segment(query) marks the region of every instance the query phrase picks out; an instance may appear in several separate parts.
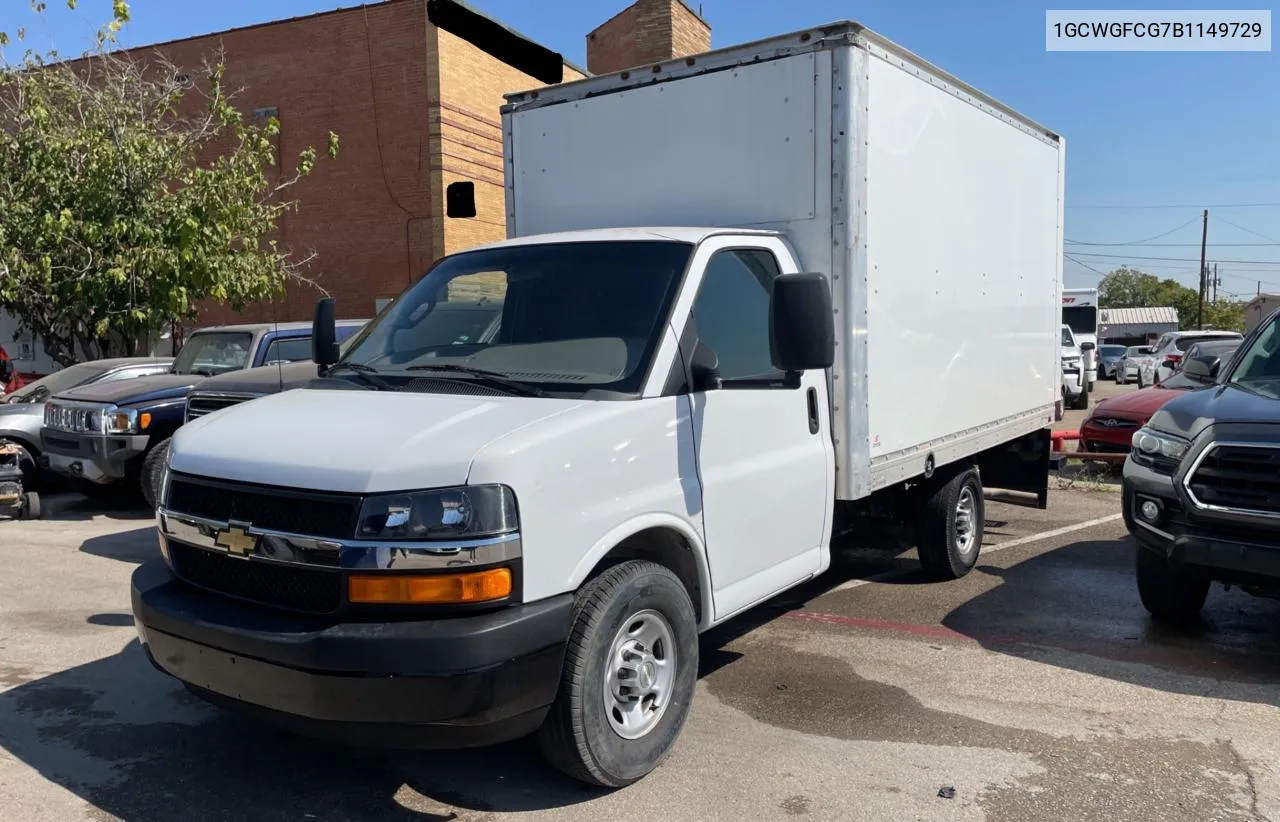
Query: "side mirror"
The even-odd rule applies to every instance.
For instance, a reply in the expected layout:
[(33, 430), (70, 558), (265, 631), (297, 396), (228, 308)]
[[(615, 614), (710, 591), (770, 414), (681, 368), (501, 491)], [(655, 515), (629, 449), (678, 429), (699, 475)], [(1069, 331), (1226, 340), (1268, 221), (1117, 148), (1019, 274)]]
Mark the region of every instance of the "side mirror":
[(1083, 351), (1092, 351), (1096, 349), (1095, 343), (1087, 341), (1080, 343), (1079, 347)]
[(317, 301), (314, 313), (312, 335), (312, 359), (322, 368), (338, 362), (340, 353), (336, 338), (335, 302), (334, 298), (324, 298)]
[(834, 361), (834, 327), (831, 292), (824, 275), (817, 273), (798, 273), (779, 276), (774, 281), (770, 304), (770, 339), (771, 359), (774, 367), (785, 372), (799, 372), (809, 370), (830, 368)]
[(1215, 378), (1218, 369), (1219, 363), (1216, 361), (1211, 364), (1202, 359), (1197, 358), (1186, 360), (1182, 366), (1182, 372), (1189, 378), (1201, 381), (1211, 381)]

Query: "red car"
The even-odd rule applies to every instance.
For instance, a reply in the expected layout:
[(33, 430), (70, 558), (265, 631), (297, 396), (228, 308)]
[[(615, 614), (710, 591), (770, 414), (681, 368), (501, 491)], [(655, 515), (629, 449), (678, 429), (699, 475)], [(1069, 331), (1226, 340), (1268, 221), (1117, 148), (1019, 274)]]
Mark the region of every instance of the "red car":
[(1102, 401), (1096, 404), (1081, 426), (1079, 444), (1080, 450), (1093, 453), (1129, 453), (1132, 435), (1164, 404), (1185, 391), (1203, 389), (1213, 384), (1193, 380), (1181, 373), (1176, 373), (1157, 386), (1141, 389)]

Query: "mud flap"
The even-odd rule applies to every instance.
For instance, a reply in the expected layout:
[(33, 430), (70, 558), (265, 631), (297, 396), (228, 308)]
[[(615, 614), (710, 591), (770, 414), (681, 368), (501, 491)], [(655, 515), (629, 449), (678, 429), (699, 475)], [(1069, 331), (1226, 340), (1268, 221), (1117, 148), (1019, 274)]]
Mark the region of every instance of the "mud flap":
[(992, 496), (1000, 501), (1043, 510), (1047, 508), (1047, 495), (1050, 471), (1051, 440), (1049, 428), (1043, 428), (977, 455), (975, 459), (984, 488), (989, 491), (998, 490), (1034, 495), (1034, 498), (998, 494)]

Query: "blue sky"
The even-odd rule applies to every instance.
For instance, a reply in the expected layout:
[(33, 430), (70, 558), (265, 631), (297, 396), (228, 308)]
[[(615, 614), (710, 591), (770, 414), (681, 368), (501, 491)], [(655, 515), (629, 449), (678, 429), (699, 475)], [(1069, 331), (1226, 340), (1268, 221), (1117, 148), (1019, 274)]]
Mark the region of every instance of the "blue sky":
[[(1264, 290), (1280, 291), (1280, 69), (1275, 53), (1049, 53), (1044, 46), (1045, 6), (1022, 0), (703, 0), (700, 7), (713, 28), (713, 46), (725, 46), (850, 16), (1057, 131), (1068, 139), (1067, 239), (1067, 286), (1096, 283), (1098, 274), (1126, 261), (1151, 272), (1194, 284), (1198, 265), (1201, 207), (1209, 207), (1209, 260), (1218, 260), (1223, 293), (1252, 294), (1259, 279)], [(134, 20), (121, 37), (127, 45), (138, 45), (355, 4), (330, 0), (222, 0), (198, 3), (181, 0), (131, 0)], [(471, 0), (472, 4), (579, 64), (585, 64), (585, 33), (625, 6), (628, 0)], [(80, 0), (77, 12), (65, 11), (62, 0), (49, 0), (50, 11), (39, 21), (26, 11), (26, 0), (2, 0), (0, 31), (27, 25), (31, 44), (73, 54), (91, 45), (93, 31), (109, 12), (110, 0)], [(1079, 4), (1087, 8), (1238, 8), (1249, 3), (1146, 4), (1132, 1), (1119, 6), (1095, 2)], [(1140, 247), (1116, 245), (1163, 235)]]

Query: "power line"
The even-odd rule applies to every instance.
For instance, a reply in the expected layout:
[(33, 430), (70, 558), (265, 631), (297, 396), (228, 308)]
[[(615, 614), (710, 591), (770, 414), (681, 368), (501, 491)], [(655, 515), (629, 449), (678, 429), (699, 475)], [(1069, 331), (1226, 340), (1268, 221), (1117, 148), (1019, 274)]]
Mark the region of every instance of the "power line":
[(1111, 205), (1105, 204), (1066, 204), (1065, 208), (1084, 209), (1130, 210), (1161, 209), (1165, 210), (1210, 208), (1215, 209), (1280, 207), (1280, 202), (1257, 202), (1253, 203), (1234, 203), (1201, 205), (1195, 204), (1166, 205), (1160, 204)]
[(1101, 276), (1108, 276), (1107, 272), (1104, 272), (1080, 260), (1076, 259), (1072, 256), (1064, 253), (1064, 258), (1073, 262)]
[[(1201, 243), (1099, 243), (1065, 240), (1065, 242), (1080, 246), (1097, 247), (1105, 246), (1128, 247), (1166, 248), (1189, 247), (1199, 248)], [(1226, 243), (1216, 242), (1210, 245), (1216, 247), (1280, 247), (1280, 241), (1264, 243)]]
[(1064, 241), (1072, 244), (1098, 246), (1126, 246), (1142, 244), (1172, 234), (1197, 222), (1201, 218), (1195, 217), (1174, 228), (1157, 235), (1140, 240), (1122, 243), (1106, 243), (1084, 242), (1068, 239)]
[[(1199, 263), (1198, 258), (1154, 256), (1141, 256), (1118, 254), (1112, 254), (1092, 252), (1073, 252), (1074, 255), (1083, 257), (1128, 260), (1148, 260)], [(1216, 261), (1223, 264), (1248, 265), (1258, 265), (1280, 267), (1280, 260), (1241, 260), (1219, 259)]]
[(1226, 219), (1213, 215), (1214, 219), (1247, 233), (1270, 241), (1275, 244), (1280, 244), (1280, 240), (1245, 227)]

